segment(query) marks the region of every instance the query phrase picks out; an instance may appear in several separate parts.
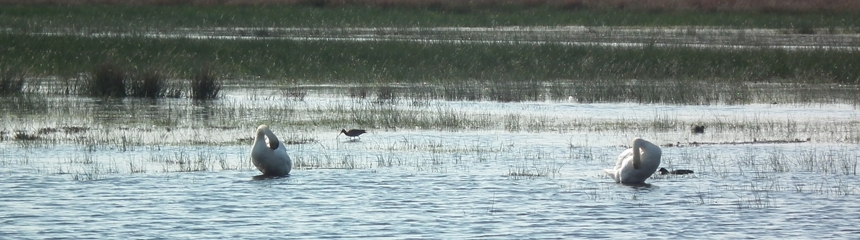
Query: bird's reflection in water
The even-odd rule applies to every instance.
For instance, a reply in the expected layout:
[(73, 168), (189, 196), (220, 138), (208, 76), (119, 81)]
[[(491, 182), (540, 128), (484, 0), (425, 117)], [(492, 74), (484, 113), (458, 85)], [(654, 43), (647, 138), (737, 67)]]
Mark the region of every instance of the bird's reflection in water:
[(642, 190), (647, 189), (651, 189), (652, 187), (652, 185), (647, 183), (619, 183), (625, 186), (633, 188)]
[(252, 180), (265, 180), (274, 179), (287, 178), (291, 175), (280, 176), (266, 175), (258, 175), (252, 177)]

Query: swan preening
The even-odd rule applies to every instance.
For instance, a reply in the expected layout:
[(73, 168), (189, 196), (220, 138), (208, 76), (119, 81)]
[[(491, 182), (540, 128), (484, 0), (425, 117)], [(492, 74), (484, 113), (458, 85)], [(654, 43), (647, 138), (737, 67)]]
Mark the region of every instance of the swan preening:
[(291, 160), (286, 151), (284, 144), (278, 140), (277, 136), (265, 125), (260, 125), (256, 131), (256, 137), (251, 150), (251, 159), (256, 168), (265, 176), (285, 176), (290, 173), (292, 164)]
[(604, 171), (618, 183), (635, 184), (641, 184), (648, 178), (655, 173), (660, 164), (661, 156), (662, 152), (659, 146), (640, 138), (635, 138), (632, 142), (632, 148), (623, 151), (619, 156), (616, 164), (613, 169), (604, 169)]
[(694, 173), (693, 170), (688, 170), (682, 169), (674, 170), (670, 171), (664, 168), (660, 168), (658, 171), (662, 174), (660, 175), (669, 175), (667, 174), (675, 175), (679, 175), (690, 174)]

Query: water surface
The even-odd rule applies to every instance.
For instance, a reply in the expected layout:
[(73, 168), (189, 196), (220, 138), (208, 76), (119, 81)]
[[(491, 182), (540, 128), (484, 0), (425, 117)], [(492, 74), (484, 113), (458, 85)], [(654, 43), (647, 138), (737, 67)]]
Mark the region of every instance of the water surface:
[[(3, 118), (7, 138), (0, 143), (0, 223), (0, 235), (16, 238), (284, 238), (361, 237), (384, 238), (666, 238), (846, 238), (860, 233), (853, 223), (860, 207), (855, 199), (858, 192), (856, 127), (850, 125), (860, 112), (852, 105), (828, 104), (806, 105), (722, 105), (700, 106), (618, 103), (583, 104), (563, 101), (523, 102), (455, 101), (433, 100), (417, 106), (402, 102), (375, 103), (373, 99), (360, 99), (324, 94), (311, 94), (302, 101), (273, 98), (260, 99), (260, 94), (230, 91), (226, 97), (209, 105), (184, 104), (181, 100), (167, 100), (150, 105), (130, 100), (108, 103), (82, 99), (57, 98), (77, 109), (73, 115), (58, 103), (47, 107), (48, 113)], [(365, 104), (390, 104), (421, 116), (445, 109), (468, 116), (485, 116), (491, 124), (475, 129), (375, 128), (355, 141), (336, 135), (338, 128), (321, 125), (290, 126), (294, 121), (254, 115), (250, 108), (315, 119), (314, 115)], [(618, 185), (602, 174), (634, 137), (643, 137), (663, 146), (662, 166), (672, 169), (693, 169), (696, 174), (683, 176), (655, 176), (643, 186)], [(284, 139), (303, 140), (287, 147), (297, 167), (288, 178), (253, 180), (258, 173), (249, 163), (250, 140), (255, 124), (268, 121)], [(35, 135), (40, 128), (66, 126), (89, 127), (83, 133), (53, 132), (31, 141), (8, 139), (16, 129)], [(706, 134), (692, 134), (686, 128), (691, 122), (749, 122), (750, 128), (729, 125), (706, 128)], [(563, 128), (574, 121), (632, 127)], [(820, 133), (799, 126), (831, 125), (842, 133)], [(502, 121), (514, 113), (521, 130), (506, 129)], [(549, 128), (526, 127), (539, 120), (555, 122)], [(761, 139), (802, 141), (790, 143), (759, 143)], [(231, 118), (217, 117), (231, 111)], [(672, 127), (653, 127), (660, 122)]]

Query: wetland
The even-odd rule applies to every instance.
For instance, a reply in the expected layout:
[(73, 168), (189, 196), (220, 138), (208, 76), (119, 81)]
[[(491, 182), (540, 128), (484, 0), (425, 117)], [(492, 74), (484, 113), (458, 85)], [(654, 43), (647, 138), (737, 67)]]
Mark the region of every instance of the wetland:
[[(21, 6), (0, 9), (4, 32), (0, 33), (0, 180), (0, 235), (21, 238), (361, 238), (849, 238), (860, 233), (853, 223), (858, 211), (860, 144), (859, 34), (851, 23), (797, 21), (802, 14), (790, 14), (779, 26), (715, 25), (693, 20), (686, 26), (601, 25), (535, 22), (487, 26), (483, 21), (455, 24), (446, 21), (464, 21), (437, 11), (371, 9), (355, 12), (353, 24), (323, 22), (273, 23), (277, 8), (237, 22), (203, 23), (165, 18), (128, 25), (110, 15), (131, 10), (119, 5), (92, 20), (76, 15), (108, 6)], [(661, 168), (695, 170), (691, 175), (655, 175), (640, 187), (617, 184), (603, 173), (636, 136), (650, 140), (663, 148)], [(261, 180), (249, 158), (254, 132), (259, 124), (268, 124), (287, 146), (294, 168), (289, 177)], [(395, 24), (367, 16), (379, 12), (418, 11), (417, 18), (440, 13), (444, 21), (410, 21)], [(245, 14), (247, 8), (163, 7), (162, 12), (199, 10), (199, 16), (228, 13)], [(159, 79), (156, 94), (138, 94), (136, 79), (152, 79)], [(120, 95), (94, 93), (92, 87), (125, 83)], [(349, 7), (325, 9), (304, 6), (290, 10), (344, 14)], [(369, 130), (357, 140), (337, 135), (341, 128)], [(97, 82), (100, 72), (120, 73), (114, 82)], [(793, 22), (809, 23), (809, 28), (788, 27)], [(216, 81), (203, 91), (201, 78)], [(705, 126), (703, 133), (691, 132), (691, 126)], [(462, 18), (484, 15), (455, 13)], [(198, 99), (201, 91), (215, 93)], [(67, 21), (46, 21), (63, 16)]]

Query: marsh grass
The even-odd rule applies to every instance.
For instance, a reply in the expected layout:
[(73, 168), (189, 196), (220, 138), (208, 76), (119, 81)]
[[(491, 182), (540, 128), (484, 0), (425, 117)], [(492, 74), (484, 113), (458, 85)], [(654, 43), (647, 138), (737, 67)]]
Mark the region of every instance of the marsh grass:
[[(590, 103), (623, 102), (691, 105), (770, 103), (806, 103), (810, 102), (831, 103), (856, 103), (860, 101), (856, 94), (860, 91), (852, 85), (833, 86), (810, 84), (795, 84), (787, 83), (759, 84), (723, 82), (710, 82), (702, 80), (685, 80), (675, 79), (659, 80), (655, 79), (647, 80), (614, 80), (610, 79), (596, 80), (579, 80), (570, 79), (550, 81), (520, 81), (516, 80), (482, 81), (471, 80), (460, 83), (448, 82), (441, 82), (437, 84), (408, 84), (404, 87), (380, 87), (367, 85), (349, 88), (348, 97), (363, 99), (376, 93), (378, 103), (394, 103), (399, 99), (410, 100), (417, 106), (430, 100), (465, 101), (529, 102), (560, 101), (575, 103)], [(794, 91), (795, 87), (806, 91)]]
[[(188, 69), (200, 69), (200, 62), (210, 62), (210, 67), (237, 77), (258, 76), (307, 83), (416, 83), (427, 82), (445, 86), (447, 92), (461, 92), (465, 99), (470, 99), (468, 93), (477, 91), (457, 85), (475, 80), (495, 84), (486, 86), (489, 98), (501, 101), (513, 101), (517, 99), (543, 99), (545, 88), (537, 88), (545, 82), (576, 83), (554, 95), (576, 97), (582, 102), (602, 100), (586, 97), (592, 92), (605, 92), (602, 96), (631, 96), (641, 102), (651, 101), (647, 96), (663, 95), (661, 102), (683, 102), (702, 97), (711, 99), (730, 96), (710, 96), (707, 92), (699, 93), (697, 82), (701, 81), (744, 87), (745, 81), (857, 84), (860, 77), (860, 70), (852, 66), (860, 64), (857, 51), (820, 48), (804, 50), (791, 50), (772, 48), (717, 49), (686, 47), (622, 47), (552, 44), (510, 44), (439, 42), (433, 43), (397, 41), (303, 41), (279, 39), (245, 40), (211, 39), (95, 38), (59, 36), (0, 34), (0, 40), (13, 45), (8, 58), (0, 59), (0, 64), (13, 64), (33, 66), (35, 72), (48, 75), (63, 75), (72, 72), (83, 72), (100, 62), (94, 59), (82, 60), (75, 58), (81, 50), (103, 55), (130, 56), (122, 60), (132, 66), (144, 66), (152, 62), (161, 62), (172, 76), (166, 78), (180, 78), (184, 75), (194, 75)], [(630, 79), (647, 82), (669, 79), (677, 81), (673, 86), (643, 88), (651, 85), (629, 84)], [(582, 88), (582, 83), (595, 86)], [(60, 49), (53, 49), (57, 45), (66, 46)]]
[(86, 79), (84, 89), (86, 89), (85, 94), (94, 97), (114, 97), (121, 98), (127, 95), (126, 91), (127, 77), (126, 71), (120, 67), (117, 63), (110, 61), (105, 61), (97, 66)]
[(791, 147), (783, 146), (762, 151), (761, 148), (748, 148), (728, 159), (721, 159), (726, 156), (714, 156), (713, 152), (693, 149), (686, 149), (682, 154), (682, 159), (692, 159), (696, 169), (706, 170), (710, 175), (725, 176), (737, 175), (742, 176), (748, 175), (759, 178), (771, 178), (789, 173), (819, 173), (827, 175), (857, 175), (858, 154), (850, 149), (816, 149), (801, 151), (793, 151)]
[[(183, 151), (168, 153), (157, 153), (151, 154), (147, 161), (161, 165), (161, 171), (166, 173), (169, 172), (191, 172), (212, 171), (216, 171), (216, 166), (221, 167), (221, 170), (227, 170), (242, 169), (248, 167), (241, 163), (234, 165), (232, 165), (227, 161), (225, 156), (215, 154), (205, 151), (197, 151), (196, 154), (190, 154)], [(142, 169), (139, 171), (146, 171), (146, 169)]]
[(22, 92), (26, 83), (24, 74), (10, 68), (0, 68), (0, 96), (23, 93)]
[(140, 71), (133, 75), (129, 78), (130, 83), (129, 96), (145, 98), (160, 98), (164, 96), (167, 91), (166, 82), (163, 75), (158, 70), (151, 68), (147, 68)]
[[(70, 174), (73, 181), (89, 181), (103, 179), (107, 175), (120, 173), (119, 168), (115, 161), (105, 161), (97, 159), (92, 153), (84, 153), (84, 154), (71, 157), (66, 159), (64, 163), (57, 165), (54, 171), (55, 174)], [(65, 170), (62, 166), (65, 165)]]
[(25, 131), (16, 131), (14, 137), (15, 140), (22, 141), (32, 141), (41, 139), (41, 137), (37, 134), (32, 134), (28, 133)]
[[(462, 108), (446, 103), (415, 106), (403, 103), (411, 100), (401, 97), (389, 104), (376, 103), (375, 98), (339, 102), (307, 104), (290, 101), (265, 101), (265, 106), (250, 105), (246, 102), (223, 101), (196, 103), (189, 99), (163, 99), (155, 103), (144, 99), (122, 99), (86, 101), (64, 98), (47, 98), (41, 95), (23, 94), (33, 101), (17, 102), (20, 97), (3, 97), (4, 119), (8, 120), (6, 139), (13, 140), (17, 129), (24, 129), (15, 144), (23, 146), (50, 146), (62, 143), (73, 143), (86, 149), (127, 151), (153, 144), (187, 144), (200, 145), (235, 144), (236, 139), (245, 136), (223, 137), (235, 134), (235, 126), (245, 125), (248, 118), (301, 129), (313, 129), (322, 128), (339, 129), (345, 126), (385, 130), (407, 129), (452, 131), (499, 130), (514, 132), (590, 132), (621, 133), (626, 132), (689, 133), (688, 126), (694, 123), (708, 126), (708, 134), (736, 134), (740, 139), (739, 144), (764, 144), (763, 140), (776, 140), (813, 139), (817, 142), (851, 142), (860, 138), (860, 131), (854, 121), (841, 119), (819, 119), (829, 124), (822, 124), (818, 121), (799, 121), (792, 118), (780, 119), (764, 119), (756, 117), (733, 117), (706, 119), (683, 119), (666, 112), (655, 111), (642, 122), (622, 118), (612, 119), (597, 119), (587, 116), (546, 115), (542, 114)], [(299, 135), (285, 139), (299, 143), (315, 141), (314, 137)], [(13, 112), (50, 122), (33, 124), (26, 118), (11, 117)], [(208, 137), (192, 140), (183, 138), (188, 134), (203, 134)], [(97, 126), (67, 133), (65, 128)], [(708, 159), (704, 156), (690, 156), (690, 159)], [(49, 123), (66, 121), (68, 125)], [(789, 166), (793, 170), (801, 168)]]
[(751, 191), (750, 189), (749, 193), (751, 194), (745, 196), (738, 193), (736, 193), (738, 199), (734, 201), (734, 203), (738, 209), (748, 209), (767, 208), (771, 208), (776, 207), (774, 199), (769, 190), (759, 189), (758, 183), (754, 182), (750, 184)]
[(767, 159), (767, 165), (770, 166), (771, 170), (775, 172), (786, 172), (790, 171), (790, 169), (788, 165), (783, 163), (786, 158), (785, 154), (783, 154), (779, 152), (773, 152)]
[(146, 173), (147, 169), (143, 160), (138, 160), (130, 159), (127, 161), (128, 171), (128, 172), (132, 174), (141, 173)]
[(205, 67), (197, 72), (191, 79), (191, 98), (195, 100), (206, 100), (219, 98), (218, 97), (222, 87), (222, 84), (217, 75), (215, 71), (210, 67)]
[[(561, 174), (561, 170), (565, 163), (557, 162), (548, 156), (550, 154), (543, 152), (535, 152), (533, 153), (524, 153), (523, 159), (519, 159), (515, 161), (516, 163), (509, 167), (508, 175), (514, 179), (533, 179), (539, 177), (548, 177), (553, 178)], [(519, 152), (514, 154), (520, 154)]]
[(304, 100), (308, 93), (307, 89), (300, 87), (296, 86), (294, 87), (289, 87), (282, 89), (281, 90), (284, 96), (288, 99), (290, 99), (294, 101), (304, 101)]
[(307, 156), (291, 156), (293, 163), (293, 169), (352, 169), (371, 168), (373, 162), (354, 154), (344, 154), (340, 155), (322, 154), (323, 155)]
[(544, 0), (502, 1), (317, 1), (147, 1), (150, 3), (119, 1), (42, 1), (56, 4), (37, 4), (24, 0), (9, 0), (0, 10), (0, 21), (7, 27), (29, 31), (54, 28), (74, 28), (94, 32), (133, 28), (144, 29), (161, 29), (219, 27), (252, 27), (256, 30), (244, 31), (247, 36), (269, 36), (266, 27), (288, 24), (295, 27), (394, 26), (408, 27), (413, 26), (553, 26), (557, 25), (614, 26), (647, 25), (668, 26), (681, 26), (685, 25), (759, 28), (766, 27), (790, 28), (797, 23), (804, 23), (813, 28), (832, 26), (856, 26), (859, 17), (856, 13), (860, 6), (853, 1), (779, 1), (744, 1), (728, 4), (711, 0), (689, 1), (636, 1), (624, 0), (602, 1), (548, 1)]

